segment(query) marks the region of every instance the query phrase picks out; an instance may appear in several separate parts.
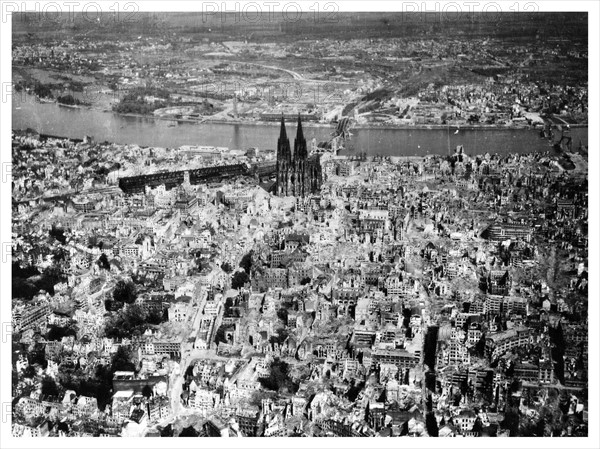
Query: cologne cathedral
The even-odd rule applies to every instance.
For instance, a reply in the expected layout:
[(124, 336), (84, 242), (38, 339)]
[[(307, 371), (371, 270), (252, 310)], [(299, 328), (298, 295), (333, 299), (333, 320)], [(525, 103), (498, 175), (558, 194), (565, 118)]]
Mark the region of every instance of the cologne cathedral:
[(306, 197), (316, 192), (320, 189), (322, 182), (322, 173), (319, 155), (308, 156), (307, 144), (303, 134), (300, 116), (298, 118), (298, 125), (296, 137), (294, 143), (294, 149), (292, 154), (289, 140), (285, 128), (284, 118), (282, 115), (280, 134), (277, 147), (277, 171), (276, 192), (277, 196), (289, 196)]

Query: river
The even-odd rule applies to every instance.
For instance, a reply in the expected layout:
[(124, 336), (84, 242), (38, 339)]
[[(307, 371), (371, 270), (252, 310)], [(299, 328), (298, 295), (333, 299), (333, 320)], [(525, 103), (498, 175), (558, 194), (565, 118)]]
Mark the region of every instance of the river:
[[(226, 147), (233, 149), (245, 149), (252, 147), (274, 150), (280, 130), (276, 124), (180, 123), (173, 126), (173, 122), (140, 117), (128, 117), (94, 109), (61, 107), (55, 103), (39, 103), (29, 95), (13, 95), (12, 108), (12, 129), (32, 128), (41, 133), (82, 139), (84, 135), (92, 136), (97, 141), (107, 141), (123, 144), (137, 144), (141, 146), (176, 147), (183, 145), (202, 145)], [(462, 144), (467, 154), (502, 153), (514, 152), (525, 153), (549, 150), (548, 140), (540, 138), (538, 130), (493, 128), (459, 129), (452, 127), (448, 129), (378, 128), (358, 128), (350, 130), (353, 135), (346, 145), (346, 155), (365, 151), (368, 155), (407, 156), (448, 153), (448, 149)], [(318, 141), (328, 140), (333, 128), (304, 124), (304, 134), (308, 142), (314, 138)], [(587, 146), (588, 142), (587, 127), (571, 129), (573, 148), (577, 148), (580, 142)], [(295, 134), (295, 123), (288, 123), (287, 128), (292, 145)]]

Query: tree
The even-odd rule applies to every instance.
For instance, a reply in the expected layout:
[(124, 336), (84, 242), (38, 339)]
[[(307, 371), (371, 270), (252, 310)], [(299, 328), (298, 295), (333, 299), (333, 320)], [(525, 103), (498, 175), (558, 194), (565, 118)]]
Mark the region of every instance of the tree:
[(51, 325), (48, 332), (47, 337), (46, 337), (48, 341), (55, 341), (62, 340), (63, 337), (68, 336), (72, 336), (77, 337), (77, 326), (73, 323), (70, 324), (63, 327), (61, 326)]
[(518, 436), (519, 426), (519, 414), (518, 407), (508, 407), (505, 413), (505, 417), (501, 424), (502, 427), (510, 431), (510, 437)]
[(26, 378), (34, 378), (36, 373), (35, 367), (33, 365), (29, 365), (28, 367), (23, 370), (23, 377)]
[(49, 235), (61, 243), (64, 244), (66, 243), (66, 238), (64, 234), (64, 230), (56, 227), (54, 224), (49, 232)]
[(95, 235), (90, 235), (88, 238), (88, 248), (90, 248), (94, 247), (98, 245), (98, 237)]
[(136, 300), (137, 294), (135, 285), (131, 281), (127, 282), (120, 280), (117, 284), (113, 293), (113, 299), (118, 302), (126, 303), (131, 304)]
[(288, 313), (288, 312), (287, 308), (283, 307), (282, 307), (277, 310), (277, 316), (281, 321), (287, 325)]
[(306, 277), (304, 278), (300, 281), (300, 285), (303, 286), (309, 284), (311, 282), (311, 278), (310, 277)]
[(148, 312), (136, 304), (131, 304), (106, 319), (104, 330), (105, 336), (111, 338), (130, 338), (134, 335), (140, 335), (151, 325), (161, 323), (165, 316), (158, 311)]
[(157, 325), (167, 320), (168, 319), (167, 308), (163, 311), (158, 310), (156, 309), (152, 309), (146, 313), (145, 322), (152, 325)]
[(428, 412), (426, 415), (426, 426), (428, 434), (432, 437), (438, 437), (439, 435), (439, 431), (437, 423), (437, 421), (433, 412)]
[[(56, 265), (52, 265), (42, 272), (40, 277), (32, 283), (28, 280), (25, 282), (27, 283), (25, 291), (23, 293), (29, 294), (28, 298), (31, 298), (41, 290), (43, 290), (53, 295), (54, 293), (54, 287), (57, 283), (64, 282), (66, 279), (64, 275)], [(16, 296), (14, 289), (13, 291), (13, 297), (24, 297), (22, 296)], [(17, 285), (17, 288), (22, 288), (21, 286)], [(29, 287), (33, 284), (33, 288)], [(19, 295), (22, 293), (16, 293)]]
[(227, 273), (228, 274), (229, 274), (233, 271), (233, 267), (228, 262), (224, 262), (221, 266), (221, 269)]
[(225, 300), (224, 312), (224, 316), (227, 317), (240, 317), (239, 308), (234, 306), (236, 301), (233, 299), (235, 298), (229, 297)]
[(142, 394), (145, 398), (150, 399), (153, 395), (153, 391), (150, 385), (146, 384), (143, 388), (142, 390)]
[(365, 385), (365, 382), (363, 381), (358, 382), (353, 379), (352, 381), (351, 379), (351, 385), (346, 395), (349, 401), (354, 402), (360, 393), (363, 389)]
[(564, 354), (566, 346), (562, 326), (559, 321), (557, 327), (550, 326), (549, 331), (550, 339), (553, 345), (551, 352), (554, 362), (554, 370), (556, 377), (560, 383), (564, 385)]
[(36, 364), (40, 365), (43, 369), (47, 369), (48, 364), (45, 353), (45, 345), (36, 344), (35, 348), (28, 353), (28, 360), (30, 365), (34, 365)]
[(474, 432), (478, 435), (480, 435), (482, 433), (483, 429), (483, 424), (481, 418), (477, 417), (472, 429), (472, 432)]
[(275, 391), (286, 391), (294, 394), (300, 386), (289, 377), (289, 365), (284, 361), (278, 358), (272, 362), (269, 376), (265, 378), (260, 378), (259, 381), (264, 388)]
[(97, 261), (97, 263), (101, 269), (110, 270), (110, 264), (107, 257), (105, 253), (102, 253)]
[(408, 435), (409, 432), (408, 421), (407, 419), (403, 424), (401, 429), (400, 432), (400, 436), (403, 436)]
[(249, 281), (249, 277), (247, 273), (244, 271), (237, 271), (232, 277), (232, 282), (231, 286), (233, 289), (237, 289), (241, 288)]
[(132, 361), (132, 355), (131, 350), (127, 347), (123, 346), (119, 346), (116, 352), (112, 358), (111, 370), (114, 374), (115, 371), (135, 371), (135, 366)]
[(220, 343), (226, 343), (226, 339), (225, 335), (226, 327), (225, 325), (221, 325), (217, 330), (215, 334), (215, 343), (219, 344)]
[(476, 343), (475, 348), (476, 353), (479, 357), (483, 357), (485, 353), (485, 347), (486, 341), (483, 333), (482, 336), (478, 342)]
[(51, 84), (45, 84), (37, 82), (35, 82), (34, 91), (35, 95), (42, 98), (54, 98), (52, 93)]
[(110, 366), (101, 364), (96, 366), (95, 377), (98, 386), (96, 392), (96, 397), (98, 402), (98, 406), (101, 411), (105, 408), (106, 404), (110, 403), (112, 395), (112, 385), (113, 373)]
[(57, 430), (58, 432), (62, 432), (66, 435), (68, 435), (70, 431), (69, 426), (66, 422), (62, 422), (62, 421), (57, 423)]
[(117, 311), (123, 308), (123, 303), (121, 302), (114, 301), (110, 299), (106, 299), (108, 300), (105, 300), (105, 309), (110, 312)]
[(247, 275), (248, 273), (249, 275), (252, 264), (252, 259), (253, 251), (248, 252), (250, 253), (245, 254), (242, 258), (240, 262), (239, 267), (243, 268)]
[(163, 437), (172, 437), (174, 432), (171, 424), (168, 424), (167, 426), (162, 429), (158, 428), (160, 429), (160, 436)]
[(272, 399), (276, 397), (275, 393), (263, 390), (258, 390), (253, 392), (251, 397), (248, 402), (250, 406), (251, 405), (257, 407), (262, 407), (262, 403), (263, 399), (267, 399), (268, 398)]
[(179, 435), (179, 437), (197, 437), (199, 436), (199, 432), (191, 425), (183, 429)]
[(54, 262), (57, 263), (65, 260), (67, 252), (66, 251), (63, 247), (57, 247), (53, 252), (52, 257)]
[(59, 392), (58, 387), (55, 381), (51, 377), (47, 376), (45, 376), (42, 380), (41, 391), (44, 396), (55, 396), (53, 397), (59, 396)]
[(271, 335), (270, 340), (269, 338), (269, 343), (273, 344), (277, 344), (281, 345), (288, 338), (289, 334), (287, 328), (283, 327), (277, 331), (277, 335)]
[(458, 407), (462, 398), (462, 394), (458, 391), (457, 390), (454, 394), (453, 399), (453, 405), (456, 407)]

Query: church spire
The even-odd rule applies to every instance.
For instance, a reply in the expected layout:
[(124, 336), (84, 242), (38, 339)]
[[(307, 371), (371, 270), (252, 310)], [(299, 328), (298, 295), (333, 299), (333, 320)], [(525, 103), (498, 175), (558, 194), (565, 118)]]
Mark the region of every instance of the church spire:
[(301, 141), (305, 140), (304, 139), (303, 133), (301, 120), (300, 113), (298, 113), (298, 124), (296, 140)]
[(284, 115), (282, 111), (281, 118), (280, 136), (279, 139), (280, 141), (284, 141), (288, 138), (287, 137), (285, 126)]
[(307, 159), (308, 155), (306, 141), (303, 134), (302, 126), (301, 121), (300, 114), (298, 114), (298, 123), (297, 134), (294, 143), (294, 160), (299, 161), (304, 161)]
[(280, 135), (278, 140), (277, 153), (277, 158), (278, 162), (285, 161), (289, 162), (291, 159), (291, 150), (289, 140), (286, 133), (284, 116), (282, 112)]

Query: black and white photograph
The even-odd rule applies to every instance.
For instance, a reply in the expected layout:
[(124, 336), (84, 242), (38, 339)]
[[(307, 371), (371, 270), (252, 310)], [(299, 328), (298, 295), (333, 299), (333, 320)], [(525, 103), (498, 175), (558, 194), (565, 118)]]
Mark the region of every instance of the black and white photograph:
[(380, 438), (375, 447), (599, 447), (598, 328), (597, 244), (590, 230), (597, 227), (598, 186), (592, 172), (598, 158), (600, 5), (595, 1), (398, 2), (283, 2), (2, 1), (1, 94), (2, 411), (2, 447), (257, 447), (364, 447), (364, 438)]

